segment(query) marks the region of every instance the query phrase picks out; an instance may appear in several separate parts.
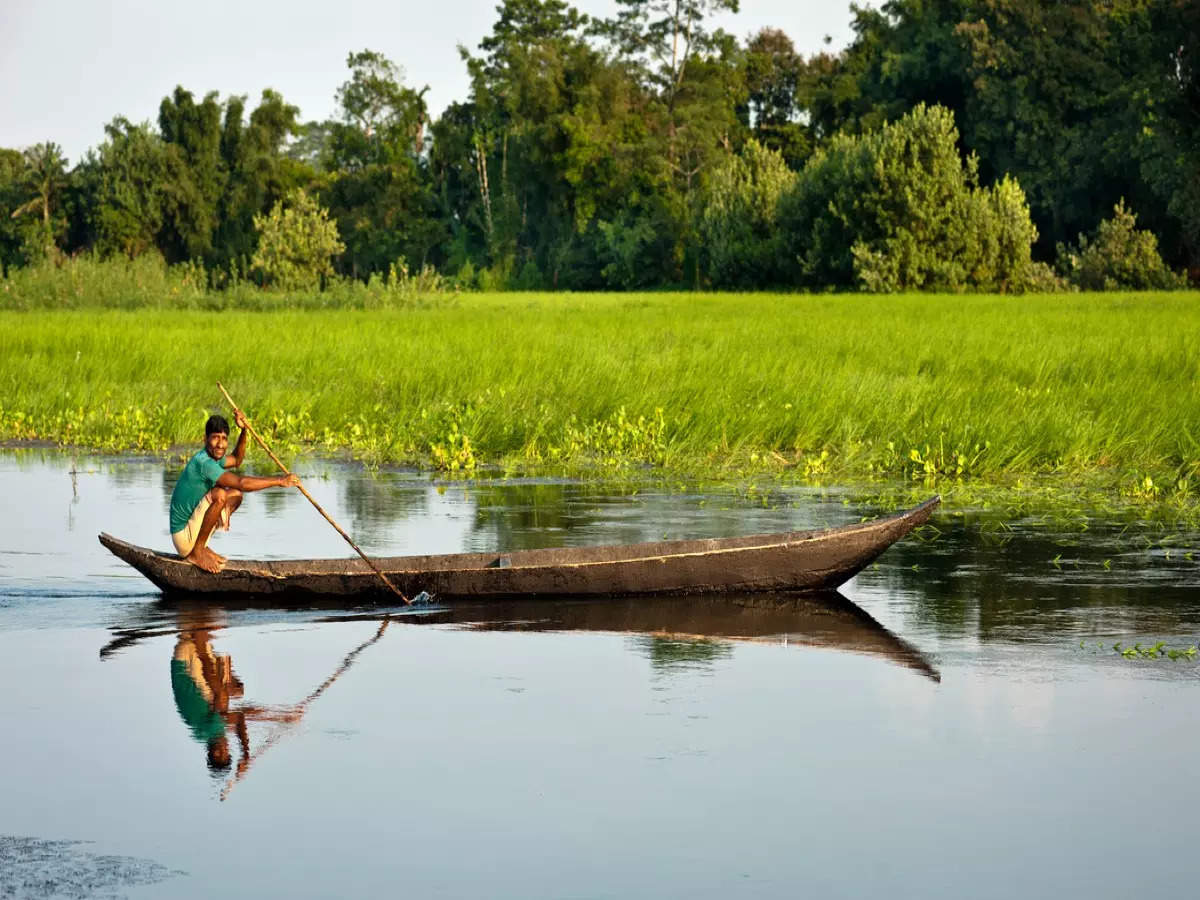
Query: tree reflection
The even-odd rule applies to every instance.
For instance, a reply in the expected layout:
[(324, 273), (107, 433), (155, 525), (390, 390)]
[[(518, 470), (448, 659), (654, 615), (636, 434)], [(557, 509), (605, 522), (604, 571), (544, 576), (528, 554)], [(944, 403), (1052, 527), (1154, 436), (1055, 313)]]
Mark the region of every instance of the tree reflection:
[(711, 668), (716, 661), (731, 658), (733, 651), (732, 644), (709, 639), (691, 639), (669, 636), (649, 635), (635, 638), (630, 642), (634, 651), (646, 657), (655, 671), (662, 673)]
[(1061, 526), (1022, 525), (994, 534), (987, 518), (967, 523), (940, 524), (945, 529), (933, 542), (910, 538), (891, 547), (875, 567), (859, 577), (865, 585), (882, 587), (887, 593), (912, 596), (909, 612), (913, 625), (947, 638), (972, 637), (984, 642), (1003, 640), (1044, 640), (1049, 636), (1070, 636), (1092, 633), (1182, 634), (1200, 628), (1200, 613), (1194, 588), (1196, 567), (1179, 549), (1171, 559), (1147, 546), (1167, 536), (1158, 532), (1134, 548), (1128, 528), (1097, 525), (1085, 531), (1064, 531)]

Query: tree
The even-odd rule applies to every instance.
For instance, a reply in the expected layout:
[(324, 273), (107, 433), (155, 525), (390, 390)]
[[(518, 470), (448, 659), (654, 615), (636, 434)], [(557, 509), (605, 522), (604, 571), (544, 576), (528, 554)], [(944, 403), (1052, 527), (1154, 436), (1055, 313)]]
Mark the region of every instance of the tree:
[(755, 138), (764, 147), (779, 152), (792, 168), (799, 168), (812, 152), (812, 142), (799, 118), (798, 94), (804, 62), (796, 51), (790, 38), (780, 29), (764, 28), (748, 40), (744, 60), (747, 99), (743, 124), (752, 130)]
[(980, 188), (975, 157), (960, 158), (953, 116), (945, 108), (917, 106), (909, 115), (874, 132), (859, 136), (839, 135), (812, 157), (789, 191), (780, 199), (779, 220), (791, 258), (798, 264), (798, 280), (813, 287), (859, 287), (882, 292), (913, 290), (1027, 290), (1041, 278), (1030, 259), (1030, 246), (1037, 236), (1023, 193), (1015, 181), (1005, 179), (991, 188)]
[(1164, 263), (1158, 251), (1157, 239), (1152, 233), (1136, 228), (1137, 216), (1125, 206), (1123, 198), (1114, 208), (1112, 218), (1102, 221), (1091, 239), (1081, 233), (1077, 247), (1059, 246), (1059, 269), (1064, 276), (1083, 290), (1158, 290), (1181, 289), (1187, 285), (1185, 277), (1170, 270)]
[[(603, 271), (617, 272), (605, 228), (631, 211), (660, 205), (669, 177), (645, 116), (649, 99), (624, 63), (613, 62), (588, 42), (588, 18), (560, 0), (504, 0), (492, 32), (480, 42), (478, 57), (462, 49), (472, 80), (471, 102), (450, 108), (439, 124), (433, 153), (435, 177), (451, 212), (457, 247), (480, 247), (491, 278), (529, 283), (536, 278), (550, 287), (597, 288), (609, 283)], [(640, 277), (655, 279), (671, 256), (669, 239), (667, 252), (639, 256), (631, 265)], [(652, 226), (658, 236), (675, 233), (656, 220)]]
[(429, 86), (417, 91), (403, 85), (403, 70), (382, 54), (369, 50), (348, 54), (347, 63), (352, 76), (338, 88), (336, 99), (341, 109), (342, 121), (333, 126), (330, 142), (336, 168), (356, 169), (372, 164), (390, 164), (406, 157), (420, 157), (425, 151), (425, 129), (428, 117), (424, 96)]
[(335, 224), (329, 220), (327, 211), (302, 189), (296, 189), (274, 205), (269, 214), (254, 216), (254, 224), (259, 236), (258, 246), (254, 253), (252, 265), (266, 284), (286, 290), (311, 289), (333, 274), (332, 258), (343, 251), (344, 247), (339, 238)]
[(18, 221), (11, 215), (17, 207), (26, 202), (21, 182), (24, 169), (24, 158), (20, 151), (14, 149), (0, 148), (0, 274), (6, 273), (9, 268), (24, 264), (25, 258), (21, 251), (22, 245), (22, 237)]
[(665, 255), (661, 280), (671, 282), (696, 281), (699, 263), (695, 239), (695, 219), (700, 189), (708, 172), (733, 148), (740, 145), (744, 128), (736, 113), (746, 103), (744, 72), (736, 43), (725, 31), (708, 29), (705, 21), (718, 12), (738, 12), (739, 0), (618, 0), (618, 14), (597, 28), (647, 94), (643, 113), (654, 152), (664, 162), (670, 180), (656, 207), (667, 212), (667, 221), (650, 223), (658, 233), (667, 225), (674, 240), (671, 252)]
[(337, 91), (341, 120), (308, 127), (308, 135), (320, 143), (308, 151), (330, 175), (321, 179), (320, 196), (336, 221), (345, 252), (340, 264), (343, 271), (356, 277), (367, 277), (373, 272), (385, 272), (400, 259), (424, 265), (444, 236), (431, 190), (425, 157), (427, 113), (424, 98), (427, 87), (418, 92), (402, 84), (403, 71), (382, 54), (368, 50), (347, 55), (351, 76)]
[(1141, 68), (1142, 78), (1129, 85), (1131, 90), (1150, 98), (1153, 104), (1142, 122), (1143, 150), (1141, 171), (1153, 191), (1155, 203), (1144, 204), (1143, 209), (1156, 214), (1150, 219), (1152, 226), (1164, 239), (1164, 248), (1170, 257), (1189, 267), (1194, 281), (1200, 282), (1200, 27), (1200, 0), (1160, 0), (1149, 5), (1150, 26), (1145, 32), (1138, 57), (1148, 63)]
[(1167, 236), (1166, 244), (1177, 259), (1200, 251), (1200, 175), (1200, 158), (1194, 80), (1200, 0), (1117, 0), (1100, 4), (1086, 0), (889, 0), (876, 8), (854, 7), (854, 40), (842, 54), (809, 58), (800, 75), (799, 98), (807, 120), (824, 141), (837, 131), (864, 133), (896, 119), (920, 103), (941, 105), (955, 114), (963, 149), (978, 154), (980, 176), (986, 184), (1012, 174), (1024, 188), (1040, 235), (1039, 254), (1049, 259), (1055, 245), (1090, 227), (1122, 196), (1133, 199), (1150, 228)]
[(22, 199), (10, 213), (11, 218), (17, 219), (24, 216), (33, 216), (37, 222), (37, 227), (22, 229), (23, 254), (26, 259), (41, 258), (53, 251), (57, 237), (65, 228), (65, 219), (54, 214), (67, 184), (66, 160), (58, 143), (44, 142), (27, 148), (22, 155), (23, 166), (17, 181), (18, 197)]
[(21, 179), (32, 197), (11, 212), (13, 218), (26, 214), (37, 215), (45, 229), (50, 229), (52, 207), (66, 184), (66, 160), (58, 143), (45, 142), (26, 149), (23, 154), (24, 168)]
[(95, 155), (84, 162), (82, 175), (91, 183), (88, 232), (96, 250), (104, 256), (119, 252), (131, 258), (158, 248), (161, 234), (165, 227), (172, 170), (165, 142), (146, 124), (134, 125), (124, 118), (118, 117), (105, 127), (107, 138)]
[(425, 175), (410, 161), (391, 165), (373, 164), (363, 169), (342, 173), (321, 190), (321, 198), (336, 221), (344, 252), (340, 265), (342, 272), (362, 278), (374, 272), (387, 272), (390, 266), (402, 259), (418, 268), (427, 263), (441, 262), (431, 256), (444, 240), (444, 225), (438, 220), (436, 204)]
[(231, 96), (225, 105), (221, 136), (221, 163), (225, 178), (218, 205), (218, 222), (213, 237), (215, 263), (223, 267), (247, 259), (253, 252), (257, 239), (252, 217), (268, 210), (291, 190), (309, 184), (316, 173), (310, 168), (285, 156), (287, 140), (297, 131), (298, 108), (285, 102), (278, 92), (268, 89), (263, 91), (258, 105), (244, 123), (245, 97)]
[(246, 97), (233, 95), (221, 103), (216, 92), (209, 92), (199, 104), (188, 90), (179, 87), (160, 104), (159, 127), (166, 148), (165, 161), (163, 221), (158, 246), (170, 262), (196, 259), (219, 268), (235, 266), (253, 250), (252, 217), (269, 209), (286, 191), (309, 180), (312, 171), (294, 164), (284, 156), (286, 140), (296, 129), (297, 108), (285, 103), (279, 93), (266, 89), (247, 123), (245, 119)]
[(161, 136), (166, 145), (166, 163), (164, 219), (159, 245), (169, 263), (194, 259), (213, 262), (213, 238), (219, 215), (218, 206), (226, 178), (221, 155), (222, 109), (216, 92), (209, 92), (200, 103), (196, 103), (193, 94), (178, 85), (172, 95), (161, 101), (158, 121)]
[(1137, 163), (1145, 101), (1127, 89), (1143, 79), (1139, 70), (1150, 61), (1130, 54), (1138, 42), (1133, 37), (1147, 26), (1138, 3), (1099, 4), (1080, 0), (1048, 4), (1033, 0), (994, 0), (992, 4), (974, 3), (958, 24), (946, 23), (966, 53), (963, 70), (971, 85), (963, 103), (962, 124), (965, 145), (980, 155), (982, 176), (992, 179), (1009, 172), (1023, 183), (1045, 239), (1044, 251), (1096, 221), (1123, 195), (1141, 199), (1148, 193)]
[(707, 55), (718, 50), (728, 37), (722, 32), (711, 33), (705, 27), (705, 20), (715, 13), (727, 11), (737, 13), (740, 0), (617, 0), (619, 11), (616, 17), (604, 23), (601, 29), (621, 55), (640, 62), (645, 75), (670, 103), (683, 84), (688, 66), (695, 57)]
[(787, 265), (778, 227), (778, 202), (796, 179), (779, 152), (763, 147), (753, 139), (746, 143), (739, 154), (730, 154), (725, 162), (716, 169), (707, 187), (707, 196), (698, 227), (705, 275), (715, 288), (749, 288), (788, 284), (791, 267)]

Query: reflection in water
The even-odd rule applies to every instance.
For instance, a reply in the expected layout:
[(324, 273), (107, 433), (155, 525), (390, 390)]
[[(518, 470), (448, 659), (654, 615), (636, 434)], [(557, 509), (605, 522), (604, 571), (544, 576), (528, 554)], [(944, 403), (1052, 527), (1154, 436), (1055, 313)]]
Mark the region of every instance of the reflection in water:
[(868, 570), (859, 577), (859, 587), (912, 598), (906, 627), (948, 638), (974, 638), (986, 643), (1000, 641), (1065, 643), (1092, 635), (1126, 635), (1191, 636), (1200, 630), (1200, 560), (1190, 551), (1194, 536), (1166, 531), (1096, 524), (1083, 531), (1068, 532), (1030, 523), (996, 536), (981, 530), (987, 521), (944, 528), (935, 541), (905, 540), (890, 548), (876, 570)]
[(295, 723), (303, 712), (299, 707), (269, 707), (233, 702), (244, 696), (244, 685), (235, 673), (230, 655), (216, 652), (212, 646), (213, 632), (222, 628), (217, 610), (196, 609), (180, 614), (177, 640), (170, 664), (172, 690), (177, 711), (195, 739), (206, 747), (207, 765), (214, 775), (221, 776), (233, 766), (227, 731), (233, 729), (239, 745), (238, 778), (243, 775), (252, 761), (248, 723), (253, 721), (262, 722)]
[(264, 739), (254, 754), (245, 757), (244, 764), (240, 763), (235, 777), (225, 784), (219, 799), (224, 800), (235, 785), (245, 777), (254, 761), (258, 759), (297, 724), (314, 701), (350, 668), (361, 652), (378, 641), (383, 636), (392, 618), (385, 614), (378, 629), (373, 636), (349, 652), (344, 658), (338, 668), (302, 700), (289, 709), (287, 717), (281, 720), (286, 724)]
[[(389, 622), (446, 626), (481, 631), (518, 631), (541, 632), (586, 631), (625, 634), (637, 637), (629, 646), (657, 668), (668, 669), (677, 664), (711, 663), (729, 657), (734, 643), (751, 642), (841, 650), (880, 657), (938, 680), (939, 674), (923, 653), (876, 621), (870, 614), (838, 592), (819, 594), (765, 593), (629, 597), (617, 599), (515, 600), (436, 607), (373, 610), (329, 616), (313, 615), (310, 621), (329, 622), (381, 620), (380, 634), (348, 655), (339, 674), (363, 648), (378, 639)], [(208, 624), (205, 631), (190, 623), (216, 621), (216, 611), (206, 603), (185, 598), (165, 598), (138, 611), (140, 621), (112, 628), (113, 639), (99, 652), (103, 659), (142, 639), (170, 634), (208, 637), (215, 626)], [(219, 608), (229, 627), (244, 622), (261, 625), (272, 620), (295, 622), (300, 611), (268, 611), (249, 601), (243, 608), (231, 600)], [(214, 664), (218, 687), (208, 689), (215, 698), (221, 696), (220, 667)], [(167, 616), (179, 623), (174, 629), (162, 627)]]
[[(165, 631), (153, 626), (113, 629), (115, 637), (99, 651), (103, 660), (141, 640), (166, 634), (176, 634), (170, 666), (172, 692), (178, 713), (194, 739), (205, 747), (207, 766), (214, 776), (224, 777), (233, 767), (228, 731), (232, 729), (238, 741), (239, 755), (236, 769), (223, 788), (220, 796), (223, 801), (236, 784), (246, 776), (254, 762), (296, 726), (313, 703), (352, 666), (359, 654), (382, 637), (392, 619), (386, 612), (375, 634), (349, 652), (334, 671), (300, 701), (292, 704), (270, 706), (243, 702), (244, 684), (234, 671), (231, 655), (218, 653), (213, 646), (214, 633), (227, 626), (225, 611), (202, 603), (176, 606), (177, 628)], [(277, 725), (252, 751), (249, 726), (253, 723)]]
[[(233, 671), (230, 656), (213, 652), (210, 641), (210, 628), (202, 626), (180, 631), (170, 666), (172, 690), (177, 710), (195, 739), (206, 746), (208, 767), (216, 773), (231, 767), (231, 758), (225, 720), (230, 717), (230, 699), (243, 696), (244, 687)], [(248, 748), (244, 718), (234, 716), (234, 722), (246, 756)]]
[[(113, 639), (100, 650), (102, 660), (141, 640), (173, 633), (176, 638), (169, 663), (175, 708), (194, 739), (204, 747), (207, 766), (214, 775), (225, 779), (221, 800), (248, 774), (254, 762), (296, 727), (311, 705), (355, 663), (360, 653), (381, 639), (390, 623), (447, 625), (475, 631), (593, 631), (632, 635), (629, 647), (661, 675), (708, 669), (732, 655), (735, 642), (744, 641), (836, 649), (881, 657), (938, 681), (941, 676), (922, 653), (878, 623), (873, 617), (838, 593), (823, 595), (765, 594), (629, 598), (617, 600), (518, 601), (428, 609), (419, 614), (372, 612), (313, 618), (325, 622), (380, 620), (375, 634), (347, 653), (335, 670), (296, 703), (272, 706), (245, 702), (245, 686), (236, 673), (230, 655), (220, 653), (213, 644), (222, 629), (237, 626), (240, 613), (251, 613), (254, 625), (263, 625), (262, 609), (240, 610), (233, 604), (217, 607), (189, 600), (164, 600), (139, 611), (140, 622), (112, 629)], [(250, 723), (274, 726), (252, 749)], [(234, 767), (230, 733), (237, 739), (238, 761)], [(299, 614), (280, 612), (280, 621), (295, 622)], [(174, 620), (174, 628), (163, 629), (167, 618)]]
[(653, 669), (661, 673), (668, 673), (683, 670), (706, 669), (711, 667), (715, 661), (731, 657), (733, 648), (729, 643), (711, 639), (685, 638), (657, 635), (634, 637), (633, 647), (648, 658)]
[(474, 606), (459, 603), (438, 620), (478, 630), (567, 631), (600, 631), (643, 636), (631, 645), (658, 669), (709, 664), (729, 656), (732, 642), (770, 643), (834, 649), (882, 657), (939, 681), (939, 672), (920, 651), (885, 628), (867, 612), (836, 591), (823, 594), (759, 593), (667, 597), (653, 596), (609, 600), (513, 601)]

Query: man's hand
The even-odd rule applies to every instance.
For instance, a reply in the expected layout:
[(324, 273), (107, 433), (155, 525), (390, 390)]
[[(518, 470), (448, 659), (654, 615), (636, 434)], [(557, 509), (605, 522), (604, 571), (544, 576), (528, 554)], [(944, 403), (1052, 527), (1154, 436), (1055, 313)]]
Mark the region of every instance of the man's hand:
[(247, 421), (243, 412), (239, 409), (235, 408), (234, 413), (235, 424), (242, 429), (246, 429), (247, 425)]
[(289, 473), (282, 481), (280, 486), (285, 487), (300, 487), (301, 482), (298, 476), (293, 473)]

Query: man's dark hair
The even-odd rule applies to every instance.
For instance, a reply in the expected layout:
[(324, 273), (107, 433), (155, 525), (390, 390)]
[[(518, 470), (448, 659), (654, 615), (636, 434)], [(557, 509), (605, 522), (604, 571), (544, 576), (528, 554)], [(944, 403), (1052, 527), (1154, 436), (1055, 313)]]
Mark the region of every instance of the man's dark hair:
[(205, 426), (205, 437), (206, 439), (213, 434), (220, 433), (229, 434), (230, 430), (228, 422), (223, 416), (217, 415), (212, 415), (207, 420)]

